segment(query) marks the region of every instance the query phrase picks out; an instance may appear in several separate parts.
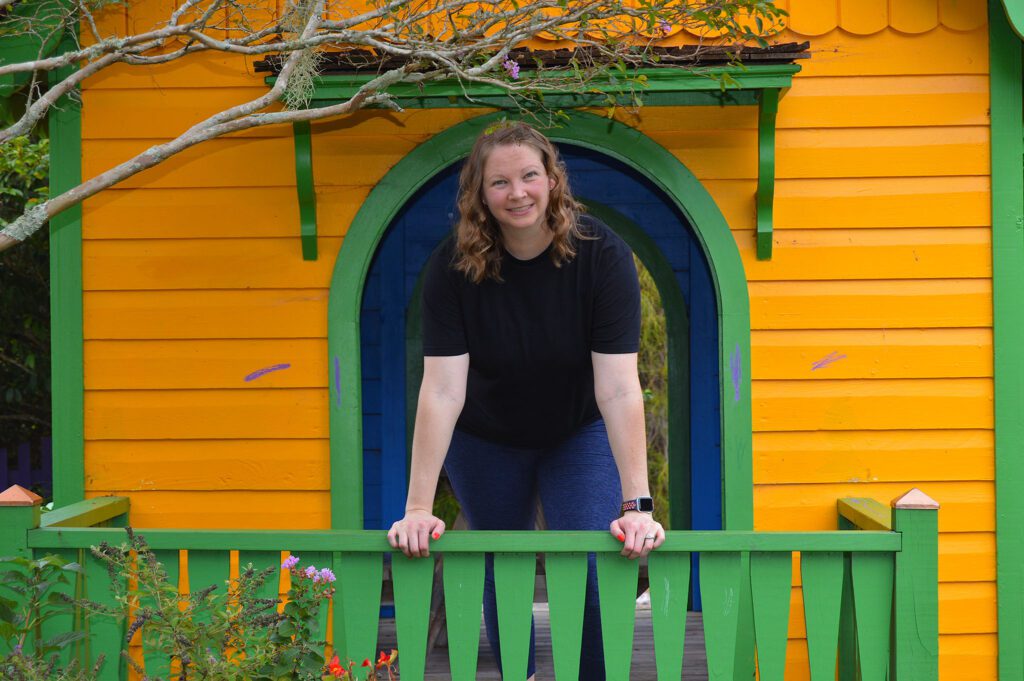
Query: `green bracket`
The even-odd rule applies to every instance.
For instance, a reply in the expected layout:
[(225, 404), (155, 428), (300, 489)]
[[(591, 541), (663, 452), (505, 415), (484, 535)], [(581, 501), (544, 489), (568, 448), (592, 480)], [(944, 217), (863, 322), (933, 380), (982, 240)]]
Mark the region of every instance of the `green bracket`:
[(775, 154), (776, 120), (780, 95), (780, 90), (776, 88), (767, 88), (760, 91), (758, 123), (758, 174), (756, 210), (757, 259), (762, 260), (770, 260), (772, 255), (773, 235), (773, 213), (775, 178)]
[(317, 240), (316, 199), (312, 163), (312, 139), (310, 121), (293, 122), (293, 131), (295, 150), (296, 179), (300, 213), (300, 230), (303, 259), (309, 261), (318, 259)]

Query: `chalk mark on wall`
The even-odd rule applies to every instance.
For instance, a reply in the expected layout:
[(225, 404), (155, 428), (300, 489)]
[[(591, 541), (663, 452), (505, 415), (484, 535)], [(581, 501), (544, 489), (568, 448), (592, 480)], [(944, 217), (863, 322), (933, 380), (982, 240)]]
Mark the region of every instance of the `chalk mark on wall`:
[(737, 344), (731, 358), (730, 363), (731, 375), (734, 392), (734, 401), (739, 402), (741, 397), (740, 392), (740, 384), (742, 377), (742, 358), (740, 346)]
[(244, 378), (245, 382), (249, 382), (261, 377), (269, 373), (290, 368), (291, 365), (287, 363), (282, 363), (259, 369), (249, 374)]
[(813, 371), (824, 368), (840, 360), (845, 359), (847, 355), (838, 353), (838, 351), (833, 351), (823, 358), (813, 363), (811, 369)]

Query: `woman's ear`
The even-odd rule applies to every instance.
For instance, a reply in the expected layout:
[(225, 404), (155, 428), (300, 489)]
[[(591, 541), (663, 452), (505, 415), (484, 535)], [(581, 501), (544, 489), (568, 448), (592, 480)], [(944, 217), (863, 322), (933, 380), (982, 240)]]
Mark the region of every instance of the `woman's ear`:
[(549, 176), (549, 191), (553, 191), (556, 187), (557, 183), (556, 179), (553, 177)]

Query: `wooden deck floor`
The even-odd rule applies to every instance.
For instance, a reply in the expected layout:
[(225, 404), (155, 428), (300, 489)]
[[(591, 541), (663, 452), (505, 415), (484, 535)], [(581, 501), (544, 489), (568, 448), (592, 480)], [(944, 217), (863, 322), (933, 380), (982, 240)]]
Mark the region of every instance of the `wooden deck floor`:
[[(655, 681), (656, 675), (653, 651), (653, 634), (650, 608), (638, 607), (636, 619), (630, 680), (635, 681)], [(687, 619), (684, 661), (682, 679), (686, 681), (704, 681), (708, 679), (701, 614), (690, 612)], [(537, 681), (554, 681), (548, 611), (548, 603), (535, 603), (534, 610), (537, 644)], [(490, 649), (481, 622), (481, 638), (477, 677), (478, 681), (500, 681), (501, 677)], [(437, 646), (428, 657), (425, 681), (449, 681), (450, 677), (446, 647)], [(393, 619), (382, 620), (379, 636), (379, 648), (386, 649), (397, 647)]]

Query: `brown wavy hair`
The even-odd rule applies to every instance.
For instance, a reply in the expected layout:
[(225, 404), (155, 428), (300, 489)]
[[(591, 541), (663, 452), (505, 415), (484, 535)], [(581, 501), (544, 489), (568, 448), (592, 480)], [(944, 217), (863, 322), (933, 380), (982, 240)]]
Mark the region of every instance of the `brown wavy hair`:
[(585, 209), (571, 194), (566, 169), (555, 146), (542, 134), (528, 124), (521, 122), (503, 122), (484, 131), (477, 139), (461, 171), (457, 204), (460, 216), (455, 228), (456, 242), (453, 264), (455, 269), (464, 273), (470, 281), (479, 285), (485, 278), (501, 282), (502, 238), (499, 225), (483, 201), (483, 172), (486, 161), (493, 148), (504, 145), (529, 145), (540, 153), (546, 173), (555, 183), (550, 193), (545, 222), (553, 234), (550, 256), (553, 263), (559, 267), (576, 256), (575, 240), (587, 238), (578, 230), (578, 216)]

